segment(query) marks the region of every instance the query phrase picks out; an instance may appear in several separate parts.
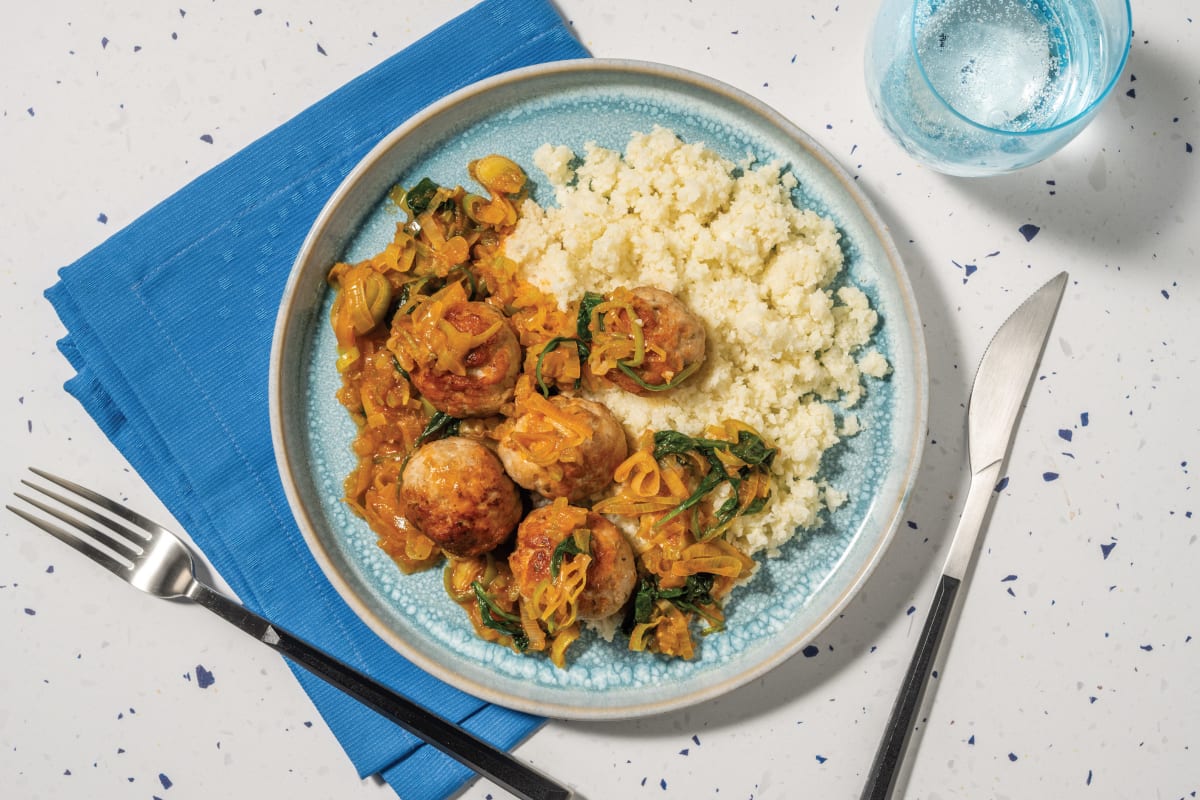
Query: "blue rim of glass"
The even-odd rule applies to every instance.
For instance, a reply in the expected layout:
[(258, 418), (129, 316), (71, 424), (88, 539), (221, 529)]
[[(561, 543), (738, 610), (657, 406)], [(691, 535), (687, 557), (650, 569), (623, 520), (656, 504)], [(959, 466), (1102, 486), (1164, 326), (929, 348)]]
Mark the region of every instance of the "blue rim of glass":
[(1124, 1), (1125, 21), (1125, 36), (1120, 57), (1109, 79), (1093, 101), (1075, 115), (1052, 126), (1018, 131), (993, 127), (976, 121), (962, 114), (949, 103), (935, 87), (927, 75), (917, 48), (917, 24), (916, 7), (924, 0), (912, 0), (913, 13), (910, 20), (909, 43), (913, 53), (915, 62), (925, 85), (940, 104), (956, 117), (974, 128), (991, 133), (1007, 136), (1039, 136), (1069, 127), (1094, 112), (1100, 103), (1106, 99), (1113, 89), (1126, 64), (1132, 43), (1132, 14), (1129, 0)]

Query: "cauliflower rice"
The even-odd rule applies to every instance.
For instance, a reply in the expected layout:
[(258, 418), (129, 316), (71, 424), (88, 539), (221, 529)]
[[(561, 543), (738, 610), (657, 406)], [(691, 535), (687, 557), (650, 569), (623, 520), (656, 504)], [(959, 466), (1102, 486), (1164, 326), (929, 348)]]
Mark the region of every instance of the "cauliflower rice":
[(684, 143), (669, 129), (655, 127), (649, 134), (632, 135), (624, 154), (588, 143), (580, 161), (567, 146), (542, 145), (533, 158), (554, 189), (556, 206), (542, 208), (530, 199), (522, 207), (520, 220), (506, 243), (506, 254), (520, 265), (524, 279), (566, 302), (589, 291), (606, 292), (616, 287), (649, 285), (674, 293), (706, 324), (709, 347), (704, 367), (684, 385), (664, 395), (640, 397), (613, 388), (599, 395), (632, 434), (667, 428), (698, 436), (708, 424), (736, 418), (753, 426), (780, 451), (773, 464), (774, 494), (764, 513), (736, 520), (727, 537), (749, 555), (764, 549), (771, 555), (800, 528), (815, 527), (825, 509), (836, 508), (847, 496), (817, 478), (822, 452), (859, 429), (858, 419), (846, 412), (840, 428), (831, 403), (850, 409), (863, 394), (862, 374), (881, 378), (891, 369), (879, 351), (865, 349), (878, 320), (865, 295), (855, 287), (830, 288), (842, 267), (841, 236), (831, 220), (794, 205), (789, 194), (798, 182), (776, 162), (734, 164), (699, 143)]

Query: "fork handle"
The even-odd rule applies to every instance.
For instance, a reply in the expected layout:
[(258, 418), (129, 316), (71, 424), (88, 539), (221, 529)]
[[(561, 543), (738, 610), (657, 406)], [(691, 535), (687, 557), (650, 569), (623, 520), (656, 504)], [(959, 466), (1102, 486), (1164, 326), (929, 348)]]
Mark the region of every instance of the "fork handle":
[(185, 595), (291, 660), (400, 726), (428, 744), (496, 783), (523, 800), (571, 800), (573, 793), (509, 754), (480, 739), (452, 722), (406, 698), (297, 636), (263, 618), (235, 601), (199, 582), (194, 582)]

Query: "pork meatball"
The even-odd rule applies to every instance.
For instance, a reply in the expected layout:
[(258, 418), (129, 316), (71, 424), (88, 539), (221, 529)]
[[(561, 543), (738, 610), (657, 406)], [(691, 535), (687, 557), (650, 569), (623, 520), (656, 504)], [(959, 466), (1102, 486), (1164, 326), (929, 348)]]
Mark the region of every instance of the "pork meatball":
[(486, 303), (461, 301), (447, 307), (437, 324), (444, 322), (460, 334), (476, 338), (492, 330), (489, 337), (473, 346), (458, 360), (446, 359), (446, 349), (435, 346), (436, 338), (426, 335), (421, 328), (424, 323), (418, 312), (398, 318), (388, 347), (402, 356), (401, 363), (408, 366), (412, 384), (434, 408), (456, 418), (484, 417), (496, 414), (511, 398), (522, 364), (521, 347), (512, 325), (500, 310)]
[(643, 395), (671, 386), (681, 373), (694, 371), (703, 363), (706, 353), (706, 333), (702, 321), (671, 293), (656, 288), (642, 286), (627, 291), (618, 290), (608, 296), (615, 301), (626, 302), (632, 307), (635, 319), (623, 312), (603, 314), (604, 332), (593, 329), (593, 337), (611, 334), (633, 337), (633, 326), (638, 326), (644, 343), (641, 358), (622, 358), (622, 366), (605, 365), (602, 377), (628, 392)]
[(534, 392), (524, 394), (518, 389), (515, 415), (499, 426), (497, 452), (507, 472), (518, 485), (551, 499), (562, 497), (575, 501), (591, 496), (609, 485), (616, 469), (627, 457), (627, 443), (623, 428), (611, 411), (603, 404), (579, 397), (560, 395), (545, 398)]
[(509, 565), (523, 599), (530, 600), (543, 581), (552, 580), (551, 567), (555, 549), (579, 527), (590, 530), (589, 550), (592, 560), (587, 569), (585, 585), (577, 600), (577, 618), (587, 620), (603, 619), (619, 612), (633, 592), (636, 581), (636, 571), (633, 552), (627, 540), (615, 525), (603, 516), (559, 501), (531, 512), (518, 528), (516, 545), (509, 558)]
[(522, 515), (522, 503), (518, 490), (493, 452), (480, 442), (460, 437), (449, 437), (424, 444), (413, 454), (402, 472), (401, 496), (406, 516), (411, 523), (449, 555), (460, 557), (474, 556), (490, 551), (508, 538)]

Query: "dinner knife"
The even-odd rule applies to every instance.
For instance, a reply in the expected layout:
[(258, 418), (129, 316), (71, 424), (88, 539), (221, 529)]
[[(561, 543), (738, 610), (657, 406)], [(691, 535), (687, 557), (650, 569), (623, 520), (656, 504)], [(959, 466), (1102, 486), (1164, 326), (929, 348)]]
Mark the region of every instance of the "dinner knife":
[(999, 329), (985, 351), (974, 380), (967, 411), (967, 438), (971, 476), (969, 489), (934, 598), (863, 790), (861, 800), (885, 800), (891, 797), (934, 661), (961, 585), (965, 582), (994, 492), (1012, 442), (1016, 422), (1026, 399), (1068, 279), (1067, 272), (1061, 272), (1022, 303)]

